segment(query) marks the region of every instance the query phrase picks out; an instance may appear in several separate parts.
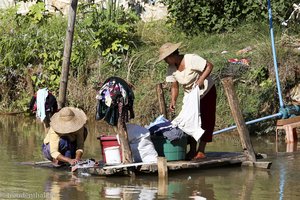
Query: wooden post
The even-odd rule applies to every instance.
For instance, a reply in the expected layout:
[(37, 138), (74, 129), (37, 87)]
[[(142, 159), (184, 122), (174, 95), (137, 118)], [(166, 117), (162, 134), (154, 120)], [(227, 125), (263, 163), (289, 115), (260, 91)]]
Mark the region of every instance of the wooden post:
[(58, 108), (60, 109), (65, 106), (66, 100), (67, 87), (69, 71), (71, 53), (72, 49), (72, 46), (74, 31), (76, 16), (76, 12), (77, 8), (78, 0), (72, 0), (71, 3), (69, 10), (68, 19), (68, 24), (66, 34), (65, 44), (64, 48), (63, 59), (61, 74), (60, 81), (59, 93), (58, 104)]
[(168, 178), (168, 174), (167, 161), (165, 157), (159, 157), (157, 158), (158, 174), (158, 195), (163, 195), (163, 196), (167, 194)]
[(159, 179), (166, 178), (168, 178), (168, 174), (167, 161), (165, 157), (158, 157), (157, 159), (158, 171)]
[(124, 118), (126, 117), (124, 115), (122, 103), (119, 103), (119, 115), (117, 127), (119, 137), (121, 145), (122, 153), (122, 161), (124, 164), (131, 163), (133, 162), (132, 155), (128, 139), (128, 134)]
[(167, 113), (165, 101), (164, 94), (162, 86), (162, 83), (158, 83), (160, 84), (157, 84), (156, 89), (157, 95), (159, 106), (160, 113), (164, 115), (164, 117), (168, 118), (167, 117)]
[(122, 160), (124, 164), (131, 163), (132, 163), (132, 156), (130, 147), (128, 143), (128, 134), (126, 129), (126, 125), (118, 122), (118, 132), (121, 145), (122, 153)]
[(232, 77), (226, 77), (221, 80), (224, 87), (225, 91), (233, 117), (235, 121), (242, 145), (243, 150), (249, 161), (256, 162), (256, 158), (255, 154), (250, 138), (249, 132), (247, 128), (241, 111), (239, 107), (239, 102), (236, 95), (234, 88)]

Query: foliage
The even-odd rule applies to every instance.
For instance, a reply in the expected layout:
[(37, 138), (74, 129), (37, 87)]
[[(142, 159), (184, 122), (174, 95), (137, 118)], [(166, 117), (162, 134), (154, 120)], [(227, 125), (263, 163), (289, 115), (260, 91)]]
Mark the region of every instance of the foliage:
[[(268, 16), (267, 0), (259, 1), (247, 0), (243, 1), (233, 0), (207, 0), (209, 1), (201, 0), (164, 0), (163, 2), (167, 5), (170, 15), (169, 22), (175, 25), (189, 35), (194, 35), (203, 31), (207, 32), (211, 32), (232, 31), (235, 27), (239, 26), (241, 22), (246, 21), (250, 22), (261, 21), (266, 21)], [(279, 22), (283, 22), (292, 6), (293, 0), (281, 0), (277, 1), (272, 1), (272, 10), (273, 20)]]
[(115, 68), (119, 68), (123, 65), (124, 57), (133, 46), (134, 48), (134, 40), (135, 28), (134, 24), (136, 23), (138, 19), (136, 15), (130, 12), (125, 11), (120, 8), (116, 7), (113, 0), (111, 0), (107, 8), (94, 4), (82, 4), (79, 6), (78, 23), (80, 27), (81, 31), (78, 35), (82, 38), (86, 38), (91, 37), (93, 42), (90, 44), (94, 49), (98, 50), (108, 63)]
[[(18, 73), (25, 74), (27, 68), (32, 71), (32, 79), (35, 86), (39, 87), (47, 85), (51, 90), (55, 90), (58, 88), (59, 78), (59, 70), (62, 47), (61, 41), (63, 40), (61, 30), (56, 27), (65, 27), (61, 18), (44, 13), (44, 3), (37, 3), (31, 7), (29, 12), (25, 15), (16, 14), (16, 9), (14, 8), (2, 13), (1, 18), (2, 23), (1, 27), (8, 25), (6, 29), (4, 29), (1, 35), (3, 35), (0, 42), (0, 57), (3, 57), (0, 61), (0, 70), (6, 67), (18, 70)], [(52, 23), (48, 23), (50, 19)]]
[[(159, 47), (166, 42), (182, 42), (180, 53), (196, 53), (214, 64), (213, 74), (217, 88), (217, 121), (215, 131), (234, 124), (221, 81), (220, 73), (228, 66), (228, 59), (235, 58), (239, 59), (246, 58), (250, 60), (250, 65), (247, 69), (235, 77), (235, 89), (239, 99), (241, 108), (246, 121), (276, 113), (279, 108), (271, 49), (268, 22), (252, 22), (252, 19), (259, 20), (249, 12), (245, 20), (229, 32), (213, 33), (208, 34), (203, 32), (187, 38), (183, 31), (174, 28), (172, 24), (165, 25), (165, 21), (158, 21), (147, 23), (137, 21), (136, 16), (117, 9), (113, 6), (106, 9), (92, 4), (79, 4), (78, 12), (74, 35), (68, 89), (67, 104), (83, 108), (88, 114), (93, 116), (95, 112), (95, 95), (94, 84), (103, 81), (110, 76), (120, 76), (133, 84), (136, 100), (134, 105), (136, 117), (134, 122), (146, 125), (160, 114), (158, 109), (156, 93), (156, 83), (164, 83), (167, 66), (164, 62), (156, 63)], [(0, 110), (22, 110), (29, 101), (28, 84), (25, 78), (28, 73), (33, 81), (35, 89), (46, 86), (57, 96), (66, 28), (66, 19), (60, 15), (53, 15), (43, 11), (43, 7), (37, 4), (28, 15), (18, 15), (15, 7), (0, 13)], [(280, 80), (282, 85), (283, 98), (292, 85), (300, 81), (299, 62), (299, 51), (295, 47), (299, 40), (299, 27), (291, 27), (283, 29), (275, 24), (274, 29)], [(253, 124), (251, 131), (265, 131), (265, 121), (263, 125)], [(165, 96), (167, 107), (170, 99), (168, 85), (164, 85)], [(239, 54), (235, 52), (251, 45), (252, 50), (243, 54)], [(176, 112), (180, 110), (183, 93), (181, 89)], [(227, 8), (229, 13), (236, 3), (234, 0)], [(272, 12), (279, 16), (276, 10)], [(237, 23), (232, 19), (231, 24)], [(288, 104), (288, 99), (284, 99)]]
[[(64, 17), (58, 14), (46, 12), (44, 1), (39, 1), (32, 6), (27, 14), (23, 15), (17, 13), (17, 6), (4, 11), (0, 15), (0, 70), (2, 77), (0, 80), (0, 86), (3, 94), (11, 90), (13, 86), (18, 84), (20, 78), (24, 80), (20, 82), (26, 82), (25, 77), (30, 75), (35, 90), (42, 87), (47, 87), (57, 95), (59, 85), (62, 60), (67, 21)], [(78, 14), (77, 22), (75, 30), (71, 57), (70, 59), (72, 75), (87, 83), (87, 78), (90, 72), (89, 66), (97, 62), (101, 57), (105, 57), (108, 62), (107, 66), (112, 66), (120, 69), (130, 49), (133, 45), (134, 26), (132, 25), (137, 19), (135, 15), (116, 8), (108, 10), (98, 7), (94, 4), (80, 4)], [(11, 95), (3, 95), (0, 98), (0, 100), (10, 101), (10, 98), (16, 99)], [(8, 78), (14, 74), (17, 78)], [(27, 96), (31, 95), (26, 89)], [(11, 74), (9, 71), (15, 71)], [(8, 80), (9, 84), (4, 81)]]

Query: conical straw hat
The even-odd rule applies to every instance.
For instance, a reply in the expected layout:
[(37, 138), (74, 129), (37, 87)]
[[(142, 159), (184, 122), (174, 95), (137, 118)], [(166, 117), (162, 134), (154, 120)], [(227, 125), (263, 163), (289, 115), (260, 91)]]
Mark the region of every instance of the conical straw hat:
[(86, 114), (80, 109), (72, 107), (65, 107), (60, 110), (60, 111), (56, 113), (51, 117), (50, 124), (54, 131), (61, 134), (66, 134), (78, 131), (81, 128), (86, 124), (87, 118)]
[(159, 62), (167, 57), (175, 51), (181, 46), (181, 42), (179, 43), (166, 43), (160, 47), (159, 52), (159, 59), (156, 61)]

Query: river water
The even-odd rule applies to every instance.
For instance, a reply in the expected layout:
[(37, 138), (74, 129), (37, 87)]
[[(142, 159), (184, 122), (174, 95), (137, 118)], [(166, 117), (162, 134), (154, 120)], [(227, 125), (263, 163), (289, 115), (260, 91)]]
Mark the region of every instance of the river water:
[[(268, 155), (267, 160), (273, 162), (270, 170), (243, 167), (233, 167), (205, 169), (182, 172), (169, 173), (169, 178), (166, 184), (159, 187), (158, 177), (149, 175), (133, 177), (108, 177), (90, 176), (86, 174), (75, 175), (67, 171), (47, 168), (39, 168), (20, 164), (20, 162), (35, 161), (42, 161), (41, 148), (42, 141), (45, 134), (41, 124), (31, 117), (9, 116), (0, 116), (0, 199), (81, 199), (122, 199), (127, 200), (178, 199), (194, 199), (198, 200), (213, 199), (231, 200), (236, 199), (300, 199), (300, 155), (295, 146), (294, 152), (285, 152), (291, 148), (287, 147), (282, 137), (278, 145), (278, 152), (276, 152), (275, 136), (269, 137), (256, 137), (251, 139), (255, 150)], [(110, 128), (99, 122), (88, 122), (89, 135), (85, 144), (85, 153), (84, 158), (102, 159), (99, 142), (96, 138), (101, 134), (111, 132)], [(234, 133), (223, 133), (214, 137), (214, 142), (207, 145), (207, 151), (242, 151), (238, 136)]]

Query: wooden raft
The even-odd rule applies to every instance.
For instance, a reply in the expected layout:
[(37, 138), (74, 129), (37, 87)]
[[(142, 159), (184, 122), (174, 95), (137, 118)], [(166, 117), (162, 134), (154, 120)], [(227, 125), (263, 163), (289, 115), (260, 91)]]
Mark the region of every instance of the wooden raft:
[[(205, 155), (208, 157), (199, 161), (168, 161), (167, 164), (168, 171), (172, 171), (181, 170), (187, 171), (189, 169), (198, 169), (213, 168), (213, 167), (242, 165), (242, 163), (248, 159), (243, 153), (233, 152), (209, 152)], [(84, 168), (78, 169), (78, 173), (88, 173), (92, 175), (102, 176), (119, 175), (126, 175), (129, 168), (138, 174), (142, 174), (157, 173), (158, 171), (157, 163), (148, 164), (142, 163), (133, 163), (131, 164), (124, 164), (112, 166), (102, 166), (90, 168)]]

